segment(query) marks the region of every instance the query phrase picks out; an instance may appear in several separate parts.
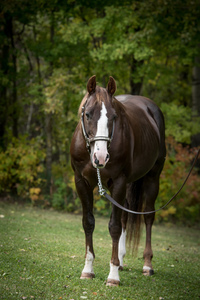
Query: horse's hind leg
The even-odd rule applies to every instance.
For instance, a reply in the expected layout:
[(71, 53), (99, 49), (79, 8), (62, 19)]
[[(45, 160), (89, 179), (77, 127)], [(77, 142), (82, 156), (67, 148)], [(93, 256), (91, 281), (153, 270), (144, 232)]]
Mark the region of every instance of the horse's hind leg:
[[(122, 213), (121, 224), (122, 222), (122, 230), (119, 242), (118, 251), (119, 258), (120, 264), (119, 270), (123, 270), (123, 260), (125, 256), (126, 252), (126, 226), (128, 218), (128, 213), (124, 211)], [(128, 203), (126, 200), (124, 207), (128, 208)]]
[(83, 211), (83, 217), (82, 222), (85, 233), (86, 252), (85, 257), (85, 264), (80, 278), (83, 279), (91, 279), (95, 277), (95, 275), (93, 269), (93, 263), (95, 256), (93, 248), (93, 241), (92, 237), (95, 225), (95, 220), (93, 214), (93, 191), (91, 187), (86, 182), (82, 177), (76, 176), (75, 175), (75, 180), (77, 191), (82, 203)]
[[(155, 213), (151, 213), (153, 214), (148, 214), (144, 215), (144, 219), (146, 227), (146, 242), (145, 249), (143, 255), (144, 259), (143, 274), (146, 275), (153, 275), (154, 273), (151, 261), (153, 257), (153, 253), (151, 243), (152, 226), (154, 221), (155, 215)], [(155, 208), (154, 204), (158, 194), (159, 188), (159, 176), (153, 177), (152, 178), (151, 174), (147, 174), (144, 179), (143, 186), (144, 195), (145, 199), (145, 207), (144, 211), (151, 211), (155, 210)]]

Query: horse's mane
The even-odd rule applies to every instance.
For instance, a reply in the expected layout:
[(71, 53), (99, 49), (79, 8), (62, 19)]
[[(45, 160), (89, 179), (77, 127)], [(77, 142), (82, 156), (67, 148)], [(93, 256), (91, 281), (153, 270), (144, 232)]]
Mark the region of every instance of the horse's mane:
[[(95, 93), (93, 94), (91, 95), (94, 95), (95, 94), (96, 98), (95, 100), (98, 102), (104, 101), (103, 102), (109, 101), (109, 96), (107, 90), (104, 88), (97, 86), (95, 90)], [(82, 108), (86, 102), (89, 96), (89, 95), (88, 91), (82, 100), (78, 110), (78, 116), (80, 117), (82, 112)]]
[(81, 117), (82, 109), (82, 108), (84, 105), (88, 97), (89, 94), (88, 91), (82, 100), (78, 110), (78, 116)]

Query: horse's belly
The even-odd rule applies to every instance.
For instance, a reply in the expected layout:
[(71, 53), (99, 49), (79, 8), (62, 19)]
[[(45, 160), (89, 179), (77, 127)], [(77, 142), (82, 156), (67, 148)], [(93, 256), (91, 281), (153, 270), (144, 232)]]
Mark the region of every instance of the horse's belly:
[(158, 148), (157, 149), (153, 149), (153, 151), (146, 152), (146, 153), (142, 155), (142, 154), (136, 157), (134, 156), (133, 160), (132, 161), (132, 166), (129, 162), (129, 172), (128, 181), (131, 182), (135, 181), (143, 177), (150, 171), (151, 171), (155, 164), (158, 158), (159, 153)]

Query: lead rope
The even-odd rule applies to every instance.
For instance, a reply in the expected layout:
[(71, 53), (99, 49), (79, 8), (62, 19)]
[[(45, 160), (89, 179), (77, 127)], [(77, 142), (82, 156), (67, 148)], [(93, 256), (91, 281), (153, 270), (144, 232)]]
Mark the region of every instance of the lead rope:
[(101, 180), (100, 171), (97, 167), (97, 177), (98, 181), (99, 193), (100, 195), (105, 197), (113, 204), (123, 210), (129, 213), (141, 215), (154, 213), (159, 211), (163, 209), (177, 196), (184, 186), (188, 179), (195, 165), (199, 155), (200, 151), (200, 149), (199, 149), (191, 167), (191, 168), (182, 185), (176, 194), (162, 207), (156, 210), (147, 212), (139, 212), (130, 210), (122, 206), (117, 202), (110, 196), (107, 194), (105, 188), (104, 190), (102, 184)]

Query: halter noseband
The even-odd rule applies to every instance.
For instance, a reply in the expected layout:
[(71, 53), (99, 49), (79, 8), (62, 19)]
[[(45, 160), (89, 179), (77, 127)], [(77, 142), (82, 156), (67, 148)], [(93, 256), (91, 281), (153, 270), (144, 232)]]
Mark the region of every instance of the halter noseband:
[(93, 142), (98, 141), (107, 141), (108, 143), (108, 150), (110, 147), (110, 145), (113, 139), (115, 126), (115, 119), (113, 120), (113, 124), (111, 136), (110, 138), (105, 136), (97, 136), (90, 138), (89, 137), (86, 131), (84, 123), (84, 114), (85, 108), (87, 101), (86, 99), (86, 101), (83, 107), (82, 106), (81, 120), (82, 130), (86, 143), (86, 147), (89, 153), (91, 152), (90, 144)]

